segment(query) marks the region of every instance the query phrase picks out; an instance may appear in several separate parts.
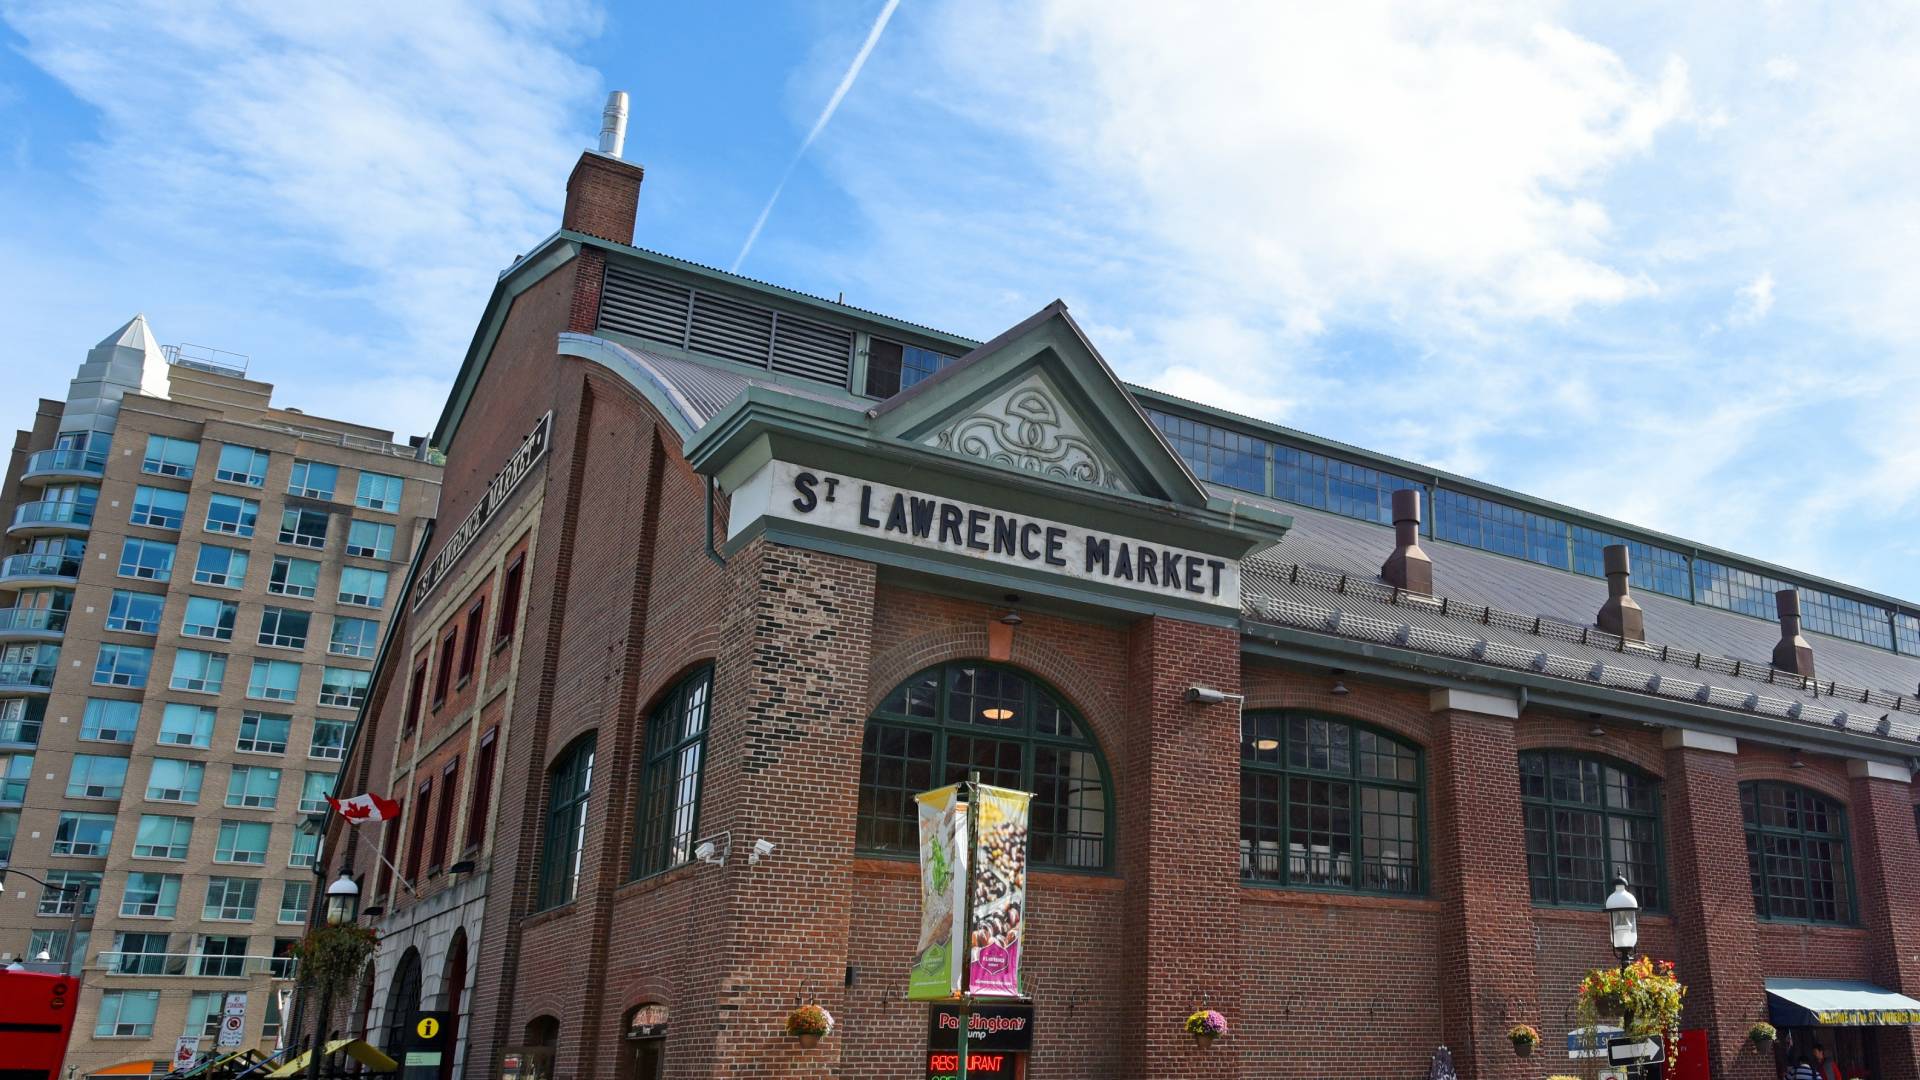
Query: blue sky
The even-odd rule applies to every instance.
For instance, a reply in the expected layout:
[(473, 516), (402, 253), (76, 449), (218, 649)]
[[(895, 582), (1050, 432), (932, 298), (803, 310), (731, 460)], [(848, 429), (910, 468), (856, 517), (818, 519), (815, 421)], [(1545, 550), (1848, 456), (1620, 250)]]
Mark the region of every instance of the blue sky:
[[(981, 338), (1062, 297), (1126, 378), (1884, 592), (1920, 599), (1920, 457), (1909, 423), (1920, 391), (1920, 176), (1920, 16), (1911, 5), (1860, 3), (1836, 12), (1792, 3), (1665, 5), (1254, 4), (1193, 9), (1135, 0), (901, 1), (851, 88), (794, 170), (741, 272)], [(420, 433), (431, 426), (496, 272), (555, 226), (570, 163), (593, 140), (607, 89), (633, 94), (628, 157), (646, 166), (638, 242), (710, 265), (728, 266), (886, 4), (597, 5), (544, 3), (252, 5), (0, 1), (0, 362), (22, 394), (58, 395), (87, 346), (141, 310), (162, 339), (243, 351), (286, 403)]]

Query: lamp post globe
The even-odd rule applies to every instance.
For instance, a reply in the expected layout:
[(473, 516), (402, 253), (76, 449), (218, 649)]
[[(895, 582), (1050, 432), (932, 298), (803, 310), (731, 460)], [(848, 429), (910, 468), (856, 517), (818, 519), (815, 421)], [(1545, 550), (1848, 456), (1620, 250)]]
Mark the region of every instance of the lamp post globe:
[(1609, 917), (1611, 944), (1619, 959), (1622, 969), (1626, 966), (1637, 944), (1637, 919), (1640, 907), (1639, 901), (1628, 888), (1628, 883), (1624, 876), (1614, 878), (1612, 891), (1606, 899), (1604, 907)]
[(357, 918), (358, 912), (360, 889), (357, 883), (343, 872), (326, 890), (326, 922), (333, 927), (352, 923)]

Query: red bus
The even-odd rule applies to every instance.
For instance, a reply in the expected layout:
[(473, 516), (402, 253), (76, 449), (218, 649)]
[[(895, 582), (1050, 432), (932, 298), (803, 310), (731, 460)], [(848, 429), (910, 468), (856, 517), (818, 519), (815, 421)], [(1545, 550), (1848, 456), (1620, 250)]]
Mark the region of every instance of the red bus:
[(0, 1080), (59, 1080), (77, 1006), (79, 981), (68, 975), (0, 969)]

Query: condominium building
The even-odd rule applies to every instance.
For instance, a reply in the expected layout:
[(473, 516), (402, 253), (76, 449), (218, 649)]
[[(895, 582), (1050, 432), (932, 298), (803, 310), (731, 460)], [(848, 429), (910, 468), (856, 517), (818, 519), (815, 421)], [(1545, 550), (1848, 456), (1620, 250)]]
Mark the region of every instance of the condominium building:
[[(71, 1076), (165, 1071), (183, 1035), (202, 1047), (275, 1045), (291, 993), (289, 949), (309, 919), (319, 838), (306, 818), (324, 809), (407, 560), (438, 500), (440, 469), (421, 445), (396, 445), (390, 432), (273, 405), (271, 385), (247, 378), (245, 358), (191, 346), (160, 348), (142, 315), (90, 350), (64, 401), (42, 400), (30, 429), (18, 433), (0, 497), (5, 557), (0, 563), (0, 863), (11, 864), (0, 898), (0, 961), (70, 968), (83, 980), (68, 1062)], [(241, 1030), (219, 1033), (232, 1012)]]

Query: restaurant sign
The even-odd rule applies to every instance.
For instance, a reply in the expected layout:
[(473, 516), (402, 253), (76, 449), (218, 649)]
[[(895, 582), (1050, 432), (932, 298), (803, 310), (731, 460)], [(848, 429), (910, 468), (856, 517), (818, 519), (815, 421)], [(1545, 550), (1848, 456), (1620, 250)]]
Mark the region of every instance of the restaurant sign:
[(732, 538), (762, 516), (791, 521), (1000, 565), (1026, 568), (1070, 579), (1238, 610), (1240, 591), (1239, 565), (1233, 560), (998, 508), (772, 460), (732, 493), (728, 534)]
[(1920, 1025), (1920, 1010), (1899, 1008), (1879, 1009), (1810, 1010), (1818, 1026), (1867, 1026)]
[(472, 510), (447, 539), (434, 559), (422, 569), (413, 592), (413, 607), (417, 610), (443, 577), (460, 559), (546, 452), (550, 437), (552, 414), (550, 409), (523, 440), (519, 447), (492, 479)]

